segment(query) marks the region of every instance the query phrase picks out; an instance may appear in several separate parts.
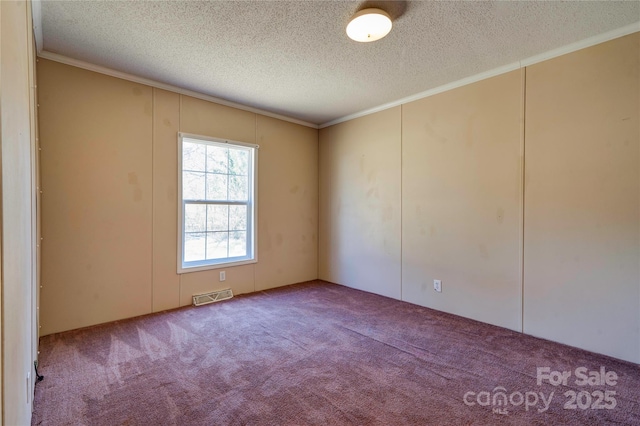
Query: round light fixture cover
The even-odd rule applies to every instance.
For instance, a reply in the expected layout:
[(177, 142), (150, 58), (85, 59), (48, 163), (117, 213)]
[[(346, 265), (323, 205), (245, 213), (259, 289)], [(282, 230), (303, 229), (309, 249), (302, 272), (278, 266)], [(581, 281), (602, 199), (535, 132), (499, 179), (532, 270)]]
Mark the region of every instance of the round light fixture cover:
[(370, 8), (362, 10), (355, 14), (347, 26), (346, 31), (348, 36), (352, 39), (359, 42), (370, 42), (378, 40), (386, 36), (390, 31), (392, 27), (392, 22), (390, 16), (383, 10), (375, 8)]

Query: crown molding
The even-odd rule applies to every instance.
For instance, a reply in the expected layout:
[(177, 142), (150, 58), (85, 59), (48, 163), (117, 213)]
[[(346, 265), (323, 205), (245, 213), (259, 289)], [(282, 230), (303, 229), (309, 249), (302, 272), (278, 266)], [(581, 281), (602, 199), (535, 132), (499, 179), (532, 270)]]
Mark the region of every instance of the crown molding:
[(127, 73), (75, 59), (62, 55), (43, 50), (38, 53), (38, 57), (84, 69), (106, 75), (145, 85), (160, 89), (169, 91), (226, 106), (270, 117), (315, 129), (318, 129), (318, 125), (316, 124), (260, 109), (247, 106), (237, 103), (168, 84)]
[(530, 57), (520, 61), (521, 67), (525, 67), (586, 48), (634, 33), (640, 31), (640, 21), (635, 22), (635, 23), (585, 39)]
[(318, 128), (320, 129), (385, 110), (447, 91), (486, 79), (528, 66), (592, 46), (640, 31), (640, 21), (632, 24), (560, 47), (516, 62), (468, 77), (407, 97), (369, 109), (335, 119), (319, 125)]
[(640, 21), (626, 26), (585, 39), (509, 64), (430, 89), (404, 98), (355, 113), (344, 116), (319, 125), (268, 111), (255, 108), (168, 84), (122, 72), (43, 50), (41, 15), (41, 0), (32, 0), (32, 7), (34, 34), (39, 57), (138, 83), (212, 102), (316, 129), (320, 129), (385, 110), (483, 80), (560, 56), (640, 31)]
[(41, 0), (31, 0), (32, 23), (33, 29), (35, 42), (36, 46), (36, 51), (38, 54), (42, 51), (43, 47), (42, 17)]
[(519, 62), (517, 62), (468, 77), (422, 92), (388, 103), (369, 109), (342, 117), (333, 120), (319, 125), (319, 129), (327, 127), (357, 118), (365, 116), (388, 109), (418, 100), (470, 84), (521, 68)]

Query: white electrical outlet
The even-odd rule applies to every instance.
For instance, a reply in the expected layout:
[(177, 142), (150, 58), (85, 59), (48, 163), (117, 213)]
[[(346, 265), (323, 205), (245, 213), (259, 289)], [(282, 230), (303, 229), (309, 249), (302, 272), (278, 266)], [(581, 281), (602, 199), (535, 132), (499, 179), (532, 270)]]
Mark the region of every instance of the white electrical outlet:
[(442, 292), (442, 284), (441, 280), (434, 280), (434, 290), (437, 292)]
[(221, 281), (221, 282), (226, 280), (226, 272), (224, 271), (220, 271), (219, 277), (219, 281)]

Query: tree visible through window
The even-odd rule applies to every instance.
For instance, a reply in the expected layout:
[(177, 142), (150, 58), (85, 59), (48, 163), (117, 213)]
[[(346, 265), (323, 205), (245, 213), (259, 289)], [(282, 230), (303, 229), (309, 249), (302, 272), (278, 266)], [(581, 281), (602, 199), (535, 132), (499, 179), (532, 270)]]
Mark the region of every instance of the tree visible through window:
[(193, 268), (202, 269), (233, 263), (254, 261), (254, 202), (256, 147), (250, 145), (180, 134), (179, 142), (180, 146), (181, 174), (180, 198), (181, 202), (180, 222), (181, 236), (179, 273)]

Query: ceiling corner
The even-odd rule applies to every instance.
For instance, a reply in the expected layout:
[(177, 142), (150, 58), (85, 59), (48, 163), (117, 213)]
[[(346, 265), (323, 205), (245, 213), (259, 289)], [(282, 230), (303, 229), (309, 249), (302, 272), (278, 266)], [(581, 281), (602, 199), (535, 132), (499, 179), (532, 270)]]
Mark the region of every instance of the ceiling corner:
[(39, 54), (43, 49), (43, 42), (42, 19), (42, 7), (41, 0), (31, 0), (32, 21), (35, 41), (36, 45), (36, 50)]

